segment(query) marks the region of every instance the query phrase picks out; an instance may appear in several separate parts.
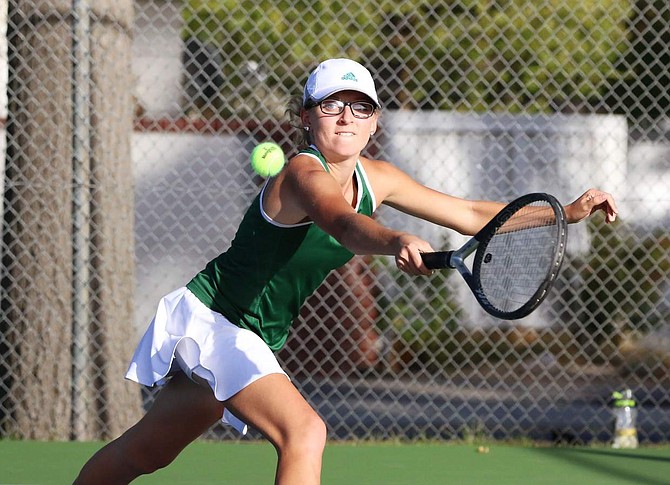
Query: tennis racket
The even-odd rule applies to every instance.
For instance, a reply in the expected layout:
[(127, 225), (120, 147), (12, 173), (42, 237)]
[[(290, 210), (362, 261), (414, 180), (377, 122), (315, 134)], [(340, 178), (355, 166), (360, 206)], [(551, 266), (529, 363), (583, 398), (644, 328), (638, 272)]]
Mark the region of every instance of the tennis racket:
[[(459, 249), (451, 251), (441, 251), (422, 254), (424, 264), (431, 269), (453, 268), (457, 270), (465, 280), (479, 304), (491, 315), (506, 320), (518, 319), (526, 316), (536, 309), (545, 298), (561, 267), (567, 240), (567, 224), (563, 207), (553, 196), (543, 193), (531, 193), (518, 198), (507, 205), (473, 237)], [(474, 251), (474, 257), (471, 261), (471, 271), (464, 262)]]

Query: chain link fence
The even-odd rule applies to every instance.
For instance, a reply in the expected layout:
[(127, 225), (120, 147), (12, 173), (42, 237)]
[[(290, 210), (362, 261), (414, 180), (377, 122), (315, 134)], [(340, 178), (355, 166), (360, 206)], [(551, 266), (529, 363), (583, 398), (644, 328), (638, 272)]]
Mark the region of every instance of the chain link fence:
[[(425, 184), (458, 196), (507, 200), (530, 191), (548, 191), (566, 203), (593, 185), (612, 192), (619, 203), (620, 220), (611, 227), (598, 218), (570, 228), (568, 254), (556, 286), (538, 311), (521, 321), (500, 322), (481, 312), (458, 276), (444, 271), (429, 278), (407, 277), (384, 257), (356, 257), (345, 268), (332, 274), (307, 303), (280, 358), (301, 391), (326, 421), (333, 439), (418, 439), (526, 438), (580, 443), (611, 440), (614, 421), (608, 403), (612, 391), (631, 387), (639, 405), (638, 433), (642, 442), (662, 442), (670, 439), (670, 278), (670, 124), (670, 5), (659, 0), (358, 1), (329, 2), (281, 1), (16, 1), (5, 2), (7, 40), (0, 57), (7, 64), (6, 149), (3, 208), (2, 318), (0, 322), (0, 427), (3, 437), (85, 439), (113, 437), (140, 415), (155, 393), (122, 380), (126, 364), (160, 297), (183, 283), (228, 245), (245, 209), (263, 182), (249, 169), (248, 156), (255, 143), (271, 139), (296, 153), (284, 110), (291, 97), (298, 96), (310, 70), (324, 58), (344, 56), (359, 60), (373, 71), (384, 108), (379, 129), (368, 149), (369, 156), (393, 161)], [(463, 237), (381, 207), (376, 216), (381, 223), (414, 231), (438, 247), (457, 247)], [(232, 439), (232, 432), (216, 425), (206, 436)]]

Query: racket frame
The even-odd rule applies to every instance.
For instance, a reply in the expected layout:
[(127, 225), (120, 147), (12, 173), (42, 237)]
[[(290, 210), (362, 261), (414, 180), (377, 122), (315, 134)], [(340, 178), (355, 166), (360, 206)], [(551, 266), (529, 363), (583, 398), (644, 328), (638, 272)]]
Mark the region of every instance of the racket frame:
[[(544, 193), (530, 193), (516, 199), (508, 204), (474, 236), (470, 239), (457, 250), (443, 251), (421, 254), (425, 265), (431, 269), (441, 269), (445, 268), (456, 269), (466, 282), (478, 302), (486, 312), (498, 318), (506, 320), (513, 320), (522, 318), (534, 311), (545, 298), (558, 275), (563, 259), (567, 242), (567, 223), (563, 206), (552, 195)], [(479, 267), (483, 261), (488, 243), (497, 233), (500, 228), (523, 207), (539, 201), (546, 201), (552, 209), (556, 222), (557, 241), (551, 262), (544, 280), (529, 300), (522, 306), (512, 311), (503, 311), (491, 304), (486, 295), (477, 276)], [(465, 263), (465, 259), (476, 251), (472, 273)]]

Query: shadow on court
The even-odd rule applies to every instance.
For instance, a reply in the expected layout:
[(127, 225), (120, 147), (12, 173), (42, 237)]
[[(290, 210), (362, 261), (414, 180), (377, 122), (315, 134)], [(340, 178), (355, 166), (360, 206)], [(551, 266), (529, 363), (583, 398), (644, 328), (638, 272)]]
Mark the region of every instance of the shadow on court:
[(553, 459), (563, 460), (573, 466), (579, 466), (599, 474), (616, 478), (618, 482), (625, 481), (637, 485), (668, 485), (670, 474), (670, 457), (664, 456), (656, 456), (646, 453), (643, 448), (635, 452), (629, 452), (618, 450), (582, 448), (539, 447), (532, 449)]

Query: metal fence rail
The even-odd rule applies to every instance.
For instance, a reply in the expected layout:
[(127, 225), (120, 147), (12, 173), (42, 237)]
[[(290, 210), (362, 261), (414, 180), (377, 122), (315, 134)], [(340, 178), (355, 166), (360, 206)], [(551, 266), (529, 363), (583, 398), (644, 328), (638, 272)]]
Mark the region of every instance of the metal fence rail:
[[(0, 56), (8, 71), (3, 221), (0, 339), (0, 435), (26, 438), (85, 439), (113, 437), (137, 418), (152, 395), (121, 379), (128, 359), (160, 296), (183, 284), (211, 258), (226, 248), (246, 207), (262, 182), (249, 168), (248, 155), (256, 142), (273, 139), (294, 153), (284, 107), (300, 91), (310, 69), (325, 57), (346, 56), (363, 62), (374, 73), (385, 110), (368, 154), (392, 161), (424, 183), (457, 196), (508, 199), (529, 191), (549, 191), (566, 203), (592, 185), (613, 192), (620, 207), (620, 221), (610, 227), (597, 219), (570, 229), (568, 256), (555, 289), (538, 311), (521, 321), (502, 323), (481, 312), (457, 277), (445, 272), (424, 279), (403, 276), (386, 257), (358, 257), (328, 280), (308, 301), (280, 358), (300, 389), (328, 423), (332, 439), (519, 437), (575, 442), (611, 439), (613, 420), (608, 403), (612, 391), (631, 387), (639, 404), (638, 432), (642, 443), (670, 440), (670, 325), (670, 163), (669, 118), (670, 8), (666, 1), (568, 0), (345, 2), (149, 0), (10, 1), (0, 5), (7, 14), (7, 38)], [(416, 231), (438, 247), (457, 246), (462, 237), (381, 207), (376, 217), (383, 223)], [(233, 438), (231, 431), (216, 426), (208, 436)]]

